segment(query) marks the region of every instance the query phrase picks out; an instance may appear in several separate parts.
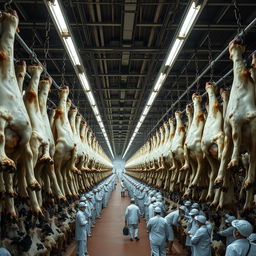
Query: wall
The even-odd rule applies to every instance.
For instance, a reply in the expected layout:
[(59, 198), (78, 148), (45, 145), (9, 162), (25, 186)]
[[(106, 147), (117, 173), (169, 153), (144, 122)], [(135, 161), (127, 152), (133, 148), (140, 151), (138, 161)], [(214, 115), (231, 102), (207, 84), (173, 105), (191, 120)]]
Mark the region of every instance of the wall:
[(113, 172), (115, 173), (119, 173), (124, 172), (125, 165), (125, 161), (120, 157), (118, 157), (114, 159), (112, 165), (113, 163)]

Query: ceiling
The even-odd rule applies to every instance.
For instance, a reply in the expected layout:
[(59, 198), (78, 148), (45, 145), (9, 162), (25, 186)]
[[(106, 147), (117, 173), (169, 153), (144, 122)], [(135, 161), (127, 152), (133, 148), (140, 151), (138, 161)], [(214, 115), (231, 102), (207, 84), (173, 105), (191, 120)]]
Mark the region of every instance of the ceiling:
[[(186, 7), (190, 1), (185, 0), (61, 0), (63, 5), (94, 93), (113, 151), (116, 156), (123, 154), (142, 112), (144, 106), (171, 41), (180, 23)], [(165, 83), (126, 156), (128, 158), (147, 140), (161, 123), (157, 124), (160, 118), (169, 110), (161, 120), (165, 120), (173, 114), (171, 106), (185, 90), (209, 64), (209, 60), (219, 54), (227, 45), (237, 32), (237, 27), (232, 0), (226, 1), (209, 0), (203, 10), (182, 50)], [(77, 79), (74, 71), (51, 19), (50, 19), (43, 0), (13, 0), (11, 7), (17, 10), (20, 20), (20, 35), (29, 47), (34, 50), (39, 60), (47, 65), (48, 72), (59, 85), (63, 82), (71, 87), (70, 97), (89, 124), (107, 154), (109, 153), (106, 143), (85, 95)], [(249, 24), (256, 16), (256, 0), (240, 0), (238, 3), (243, 25)], [(179, 102), (174, 108), (182, 110), (187, 102), (191, 102), (191, 96), (194, 91), (204, 92), (204, 85), (210, 76), (209, 71)], [(233, 66), (226, 53), (213, 68), (213, 80), (218, 80)], [(15, 51), (15, 58), (24, 59), (30, 64), (32, 60), (17, 41)], [(256, 39), (254, 26), (247, 35), (246, 40), (248, 47), (248, 52), (254, 50)], [(57, 89), (53, 87), (49, 97), (53, 102), (58, 103)], [(46, 56), (46, 45), (45, 41), (48, 22), (49, 26), (49, 52)], [(230, 86), (232, 77), (228, 75), (219, 86)], [(5, 2), (0, 0), (1, 5)]]

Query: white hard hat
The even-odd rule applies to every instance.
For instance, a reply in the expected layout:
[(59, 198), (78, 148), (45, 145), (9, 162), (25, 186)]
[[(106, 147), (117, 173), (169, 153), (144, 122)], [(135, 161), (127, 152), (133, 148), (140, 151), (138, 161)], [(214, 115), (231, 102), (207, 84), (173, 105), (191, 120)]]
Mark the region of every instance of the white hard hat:
[(187, 206), (191, 206), (192, 203), (190, 201), (186, 201), (184, 205)]
[(83, 207), (87, 207), (87, 204), (83, 202), (80, 202), (78, 206), (79, 208)]
[(160, 207), (155, 207), (154, 212), (157, 213), (161, 213), (161, 211)]
[(156, 199), (157, 198), (153, 197), (151, 198), (151, 202), (156, 201)]
[(186, 213), (187, 209), (184, 205), (182, 205), (178, 208), (181, 210), (185, 211)]
[(198, 215), (199, 214), (199, 210), (197, 209), (192, 209), (189, 213), (190, 216), (194, 215)]
[(256, 241), (256, 233), (252, 233), (248, 238), (249, 241), (252, 242)]
[(80, 196), (80, 203), (82, 201), (86, 201), (86, 199), (83, 195), (81, 198)]
[(195, 220), (203, 224), (207, 223), (206, 222), (206, 217), (202, 215), (199, 215), (195, 217)]
[(226, 219), (231, 216), (229, 214), (225, 214), (224, 216)]
[(198, 209), (199, 208), (199, 204), (197, 203), (193, 203), (191, 207), (194, 208)]
[(227, 223), (232, 223), (232, 221), (236, 220), (236, 217), (234, 216), (230, 216), (224, 221)]
[(237, 229), (240, 234), (245, 237), (249, 237), (250, 235), (253, 231), (253, 227), (248, 221), (244, 220), (235, 220), (233, 221), (232, 222), (232, 226), (236, 229)]

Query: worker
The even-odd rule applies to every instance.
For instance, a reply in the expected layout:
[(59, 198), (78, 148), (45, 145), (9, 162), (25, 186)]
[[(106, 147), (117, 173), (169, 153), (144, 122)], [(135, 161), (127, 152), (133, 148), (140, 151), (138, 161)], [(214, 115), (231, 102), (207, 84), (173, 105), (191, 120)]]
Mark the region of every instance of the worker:
[(4, 248), (0, 248), (0, 256), (11, 256), (10, 252), (8, 250)]
[(95, 197), (96, 201), (95, 207), (96, 209), (96, 218), (100, 219), (101, 218), (100, 213), (101, 215), (102, 205), (103, 195), (100, 190), (101, 189), (96, 189), (96, 193), (97, 192)]
[(75, 238), (77, 241), (77, 255), (80, 256), (88, 255), (87, 248), (87, 235), (86, 226), (88, 222), (87, 221), (84, 212), (86, 208), (86, 204), (84, 202), (80, 202), (78, 206), (79, 209), (76, 215), (76, 221)]
[(211, 244), (210, 246), (211, 240), (211, 236), (207, 228), (206, 223), (206, 217), (202, 215), (199, 215), (195, 217), (195, 219), (199, 227), (195, 233), (194, 235), (191, 235), (192, 253), (193, 256), (211, 256)]
[(255, 256), (256, 254), (256, 244), (250, 243), (250, 242), (247, 238), (251, 235), (253, 231), (253, 227), (248, 221), (244, 220), (233, 220), (231, 224), (234, 228), (233, 234), (235, 238), (235, 241), (234, 241), (227, 247), (225, 256)]
[(138, 232), (138, 225), (140, 222), (140, 214), (141, 214), (138, 206), (136, 205), (135, 204), (135, 200), (132, 198), (130, 202), (130, 205), (126, 208), (125, 215), (125, 226), (128, 226), (130, 238), (130, 241), (133, 241), (134, 237), (136, 241), (139, 241)]
[(87, 221), (86, 227), (87, 235), (90, 236), (91, 236), (90, 233), (91, 233), (90, 230), (90, 225), (89, 220), (91, 217), (91, 213), (88, 203), (87, 205), (86, 197), (82, 196), (81, 198), (80, 196), (80, 202), (84, 202), (86, 205), (86, 207), (84, 211), (84, 214)]
[(193, 203), (191, 207), (191, 209), (198, 209), (199, 211), (199, 215), (201, 215), (206, 216), (206, 215), (200, 208), (199, 204), (197, 203)]
[(160, 207), (156, 207), (154, 210), (155, 214), (155, 217), (151, 218), (147, 224), (147, 228), (149, 232), (149, 236), (152, 256), (165, 256), (166, 254), (166, 241), (168, 240), (169, 236), (169, 230), (168, 225), (166, 221), (162, 216), (161, 218), (161, 213), (162, 211)]
[(174, 238), (173, 226), (179, 226), (179, 224), (178, 222), (180, 217), (181, 217), (185, 215), (186, 207), (182, 205), (182, 206), (178, 207), (180, 208), (168, 214), (165, 218), (167, 222), (169, 229), (169, 235), (168, 239), (169, 243), (168, 248), (169, 246), (169, 253), (172, 254), (172, 249)]
[(196, 222), (195, 217), (199, 215), (199, 213), (198, 209), (192, 209), (189, 213), (190, 219), (189, 217), (188, 224), (186, 232), (187, 234), (186, 238), (186, 242), (185, 244), (188, 248), (191, 253), (192, 256), (193, 254), (193, 252), (191, 246), (192, 246), (191, 241), (191, 235), (193, 236), (196, 232), (199, 227)]
[(148, 195), (144, 203), (145, 211), (145, 218), (148, 223), (149, 217), (149, 205), (151, 204), (151, 200), (154, 194), (152, 191), (149, 191)]
[(154, 217), (154, 209), (156, 205), (155, 206), (156, 200), (156, 198), (154, 197), (151, 198), (151, 203), (148, 208), (148, 217), (149, 219), (153, 217)]
[(226, 237), (226, 246), (227, 246), (232, 243), (235, 239), (233, 235), (234, 227), (230, 224), (237, 218), (234, 216), (229, 216), (225, 221), (225, 222), (228, 227), (224, 230), (218, 232), (219, 235), (222, 236)]
[(186, 210), (185, 215), (189, 217), (189, 213), (192, 208), (191, 207), (192, 204), (191, 201), (185, 201), (184, 205), (186, 208)]
[(252, 233), (248, 238), (248, 240), (252, 243), (256, 244), (256, 233)]
[(121, 185), (121, 197), (124, 197), (125, 195), (125, 188), (124, 181), (122, 178)]
[(166, 209), (165, 208), (165, 203), (163, 202), (162, 195), (157, 195), (156, 200), (156, 206), (159, 207), (160, 207), (161, 211), (161, 215), (163, 218)]
[(138, 203), (139, 208), (142, 215), (143, 217), (144, 215), (144, 204), (145, 196), (146, 194), (144, 190), (144, 186), (141, 186), (139, 190), (137, 195)]

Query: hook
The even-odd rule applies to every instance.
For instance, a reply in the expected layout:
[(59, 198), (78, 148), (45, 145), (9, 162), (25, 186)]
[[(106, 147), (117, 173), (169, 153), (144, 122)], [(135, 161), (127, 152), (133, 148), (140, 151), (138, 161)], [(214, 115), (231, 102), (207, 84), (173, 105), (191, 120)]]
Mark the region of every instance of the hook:
[(8, 6), (9, 8), (12, 6), (10, 6), (12, 2), (12, 0), (7, 0), (4, 5), (4, 10), (8, 10), (7, 9)]

